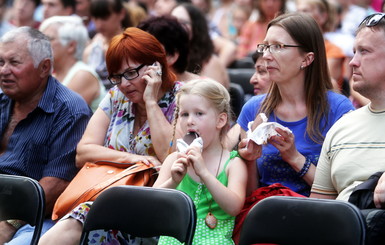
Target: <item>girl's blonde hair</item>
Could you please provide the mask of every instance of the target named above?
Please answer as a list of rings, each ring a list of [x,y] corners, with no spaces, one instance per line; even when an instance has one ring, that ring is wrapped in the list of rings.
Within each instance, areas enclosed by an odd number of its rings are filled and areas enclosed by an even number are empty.
[[[208,78],[199,78],[190,81],[184,84],[178,92],[176,96],[176,109],[174,114],[173,129],[173,136],[172,140],[175,141],[175,134],[177,121],[179,116],[180,104],[180,97],[183,95],[198,95],[203,97],[207,99],[217,111],[218,114],[223,113],[227,113],[227,121],[226,125],[221,129],[220,136],[222,141],[230,127],[230,122],[232,114],[231,106],[230,101],[230,96],[228,91],[223,85],[218,82]]]

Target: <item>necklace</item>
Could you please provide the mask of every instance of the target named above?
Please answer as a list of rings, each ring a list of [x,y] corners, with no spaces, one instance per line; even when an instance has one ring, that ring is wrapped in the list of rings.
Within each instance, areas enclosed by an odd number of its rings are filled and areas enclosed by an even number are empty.
[[[211,206],[213,198],[212,198],[209,203],[209,211],[205,218],[205,223],[210,229],[214,229],[216,227],[217,223],[217,219],[211,211]],[[223,151],[223,147],[222,147],[220,159],[218,165],[218,166],[215,177],[217,177],[219,172],[220,167],[222,160]],[[206,201],[208,199],[206,193]]]

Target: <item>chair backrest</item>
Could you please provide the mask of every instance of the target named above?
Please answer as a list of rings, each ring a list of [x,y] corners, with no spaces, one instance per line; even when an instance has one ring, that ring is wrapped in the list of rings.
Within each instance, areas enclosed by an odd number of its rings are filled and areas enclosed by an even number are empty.
[[[40,184],[35,180],[28,177],[0,174],[0,221],[12,219],[22,220],[35,227],[35,228],[31,244],[37,244],[40,237],[44,218],[45,206],[45,196],[44,191]]]
[[[86,218],[83,228],[81,240],[81,244],[88,244],[88,236],[90,231],[100,229],[109,229],[118,230],[137,237],[152,237],[161,235],[174,237],[187,245],[192,243],[196,225],[196,212],[194,204],[191,198],[186,194],[180,191],[173,189],[169,189],[135,186],[116,186],[106,190],[94,201]]]
[[[230,100],[232,110],[237,118],[238,117],[245,102],[245,97],[243,89],[239,84],[231,83],[230,82],[229,92],[231,100],[231,102]]]
[[[357,207],[350,203],[336,200],[280,196],[272,196],[262,200],[253,207],[249,212],[242,226],[239,245],[245,245],[259,243],[269,243],[285,245],[363,245],[365,238],[365,223],[361,214]]]
[[[254,95],[254,91],[253,85],[250,84],[250,79],[256,70],[253,68],[243,69],[245,68],[228,68],[227,71],[229,75],[230,81],[230,83],[233,83],[241,85],[245,94],[245,95],[249,95],[245,97],[249,97]]]

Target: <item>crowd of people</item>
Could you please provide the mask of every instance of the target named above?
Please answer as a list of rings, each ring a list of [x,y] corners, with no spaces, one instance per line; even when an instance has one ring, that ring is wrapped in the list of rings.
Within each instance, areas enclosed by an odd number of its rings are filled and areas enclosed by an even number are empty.
[[[193,244],[237,244],[239,236],[233,229],[242,225],[237,217],[246,207],[247,197],[266,198],[268,189],[278,185],[299,196],[349,201],[353,192],[375,172],[384,172],[385,138],[382,128],[385,112],[385,1],[341,0],[223,0],[214,2],[193,0],[80,0],[0,0],[0,173],[25,176],[38,180],[46,194],[46,214],[40,244],[78,244],[86,216],[93,202],[82,203],[59,220],[51,220],[51,214],[56,200],[86,162],[102,160],[120,163],[142,163],[155,166],[160,171],[153,187],[173,188],[187,193],[194,201],[197,213],[197,224]],[[246,101],[236,119],[231,109],[230,78],[227,72],[240,60],[249,60],[255,73],[249,79],[255,95]],[[138,238],[114,230],[97,230],[90,244],[181,244],[171,237]],[[0,221],[0,244],[15,245],[30,244],[34,228],[20,220]],[[266,121],[280,126],[259,145],[249,135]],[[373,190],[372,207],[380,210],[385,207],[385,173]],[[385,240],[385,226],[367,230],[367,245],[382,244]],[[182,152],[177,146],[178,140],[191,133],[197,134],[202,142],[200,147],[193,145]]]

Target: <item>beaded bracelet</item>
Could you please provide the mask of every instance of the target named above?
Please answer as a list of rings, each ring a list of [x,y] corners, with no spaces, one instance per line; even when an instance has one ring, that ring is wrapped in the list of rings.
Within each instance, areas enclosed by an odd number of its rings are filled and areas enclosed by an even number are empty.
[[[308,157],[306,157],[306,160],[302,168],[299,172],[297,172],[298,177],[302,178],[308,171],[310,167],[311,163],[310,158]]]

